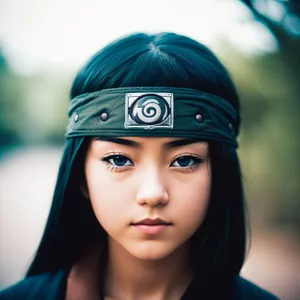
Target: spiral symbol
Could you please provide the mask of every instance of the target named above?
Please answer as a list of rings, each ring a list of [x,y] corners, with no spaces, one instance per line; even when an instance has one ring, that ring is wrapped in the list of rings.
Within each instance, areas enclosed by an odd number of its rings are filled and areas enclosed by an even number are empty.
[[[169,114],[169,108],[167,103],[165,99],[157,95],[149,95],[139,97],[132,106],[131,117],[137,124],[146,124],[150,125],[159,124],[163,122],[167,118]]]

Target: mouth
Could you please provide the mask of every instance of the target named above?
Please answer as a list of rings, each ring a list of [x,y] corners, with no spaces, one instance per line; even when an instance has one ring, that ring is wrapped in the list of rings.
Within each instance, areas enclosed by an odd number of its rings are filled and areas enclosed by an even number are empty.
[[[171,223],[166,221],[159,218],[154,219],[148,218],[142,220],[132,224],[133,225],[146,225],[150,226],[165,225],[171,225]]]
[[[161,232],[172,225],[172,223],[168,222],[158,218],[154,219],[150,219],[148,218],[132,224],[134,226],[143,233],[147,235],[155,235]]]
[[[155,235],[161,232],[171,226],[169,225],[161,225],[163,224],[157,225],[151,225],[137,224],[139,225],[134,225],[138,230],[147,235]]]

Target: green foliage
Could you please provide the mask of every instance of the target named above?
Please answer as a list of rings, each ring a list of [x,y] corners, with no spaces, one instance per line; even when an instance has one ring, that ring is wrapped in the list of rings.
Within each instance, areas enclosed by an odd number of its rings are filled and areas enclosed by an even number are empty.
[[[299,233],[300,225],[299,211],[300,205],[300,186],[299,182],[300,174],[300,168],[298,156],[300,152],[300,141],[299,136],[300,120],[299,116],[300,106],[299,96],[300,92],[299,80],[300,72],[300,63],[296,58],[296,54],[290,49],[286,52],[282,51],[277,53],[254,57],[244,56],[224,44],[222,55],[226,64],[229,68],[238,88],[241,99],[242,131],[239,139],[240,145],[239,150],[244,172],[244,178],[250,209],[258,222],[257,223],[278,224],[292,228]]]
[[[0,51],[0,138],[0,148],[16,143],[18,140],[18,118],[20,118],[20,112],[18,108],[20,103],[19,89],[19,85],[17,77],[11,72],[8,66],[7,62],[4,57]]]
[[[67,123],[68,95],[69,85],[71,81],[70,74],[66,74],[58,70],[54,71],[46,71],[39,74],[24,77],[18,76],[11,71],[5,59],[0,55],[0,131],[1,137],[0,150],[9,146],[38,144],[45,143],[63,143],[65,130]]]

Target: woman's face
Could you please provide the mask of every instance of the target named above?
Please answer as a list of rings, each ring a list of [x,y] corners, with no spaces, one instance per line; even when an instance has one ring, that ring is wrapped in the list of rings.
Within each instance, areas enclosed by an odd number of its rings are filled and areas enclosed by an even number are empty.
[[[166,257],[187,242],[203,222],[206,214],[210,197],[211,181],[211,176],[208,146],[207,142],[193,142],[189,139],[170,138],[126,137],[107,140],[92,139],[88,149],[85,164],[85,171],[87,186],[87,192],[97,219],[108,234],[111,241],[116,242],[134,257],[145,260],[157,260]],[[163,225],[136,224],[147,218],[152,220],[158,218],[168,223]]]

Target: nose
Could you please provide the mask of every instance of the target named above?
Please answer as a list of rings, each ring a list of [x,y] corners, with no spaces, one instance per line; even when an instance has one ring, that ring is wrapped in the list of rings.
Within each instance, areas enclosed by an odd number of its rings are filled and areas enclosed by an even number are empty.
[[[137,197],[137,203],[140,205],[148,205],[152,207],[160,206],[164,206],[168,204],[169,200],[169,194],[165,185],[160,175],[158,170],[148,170],[145,176],[141,176],[140,186],[138,190]]]

